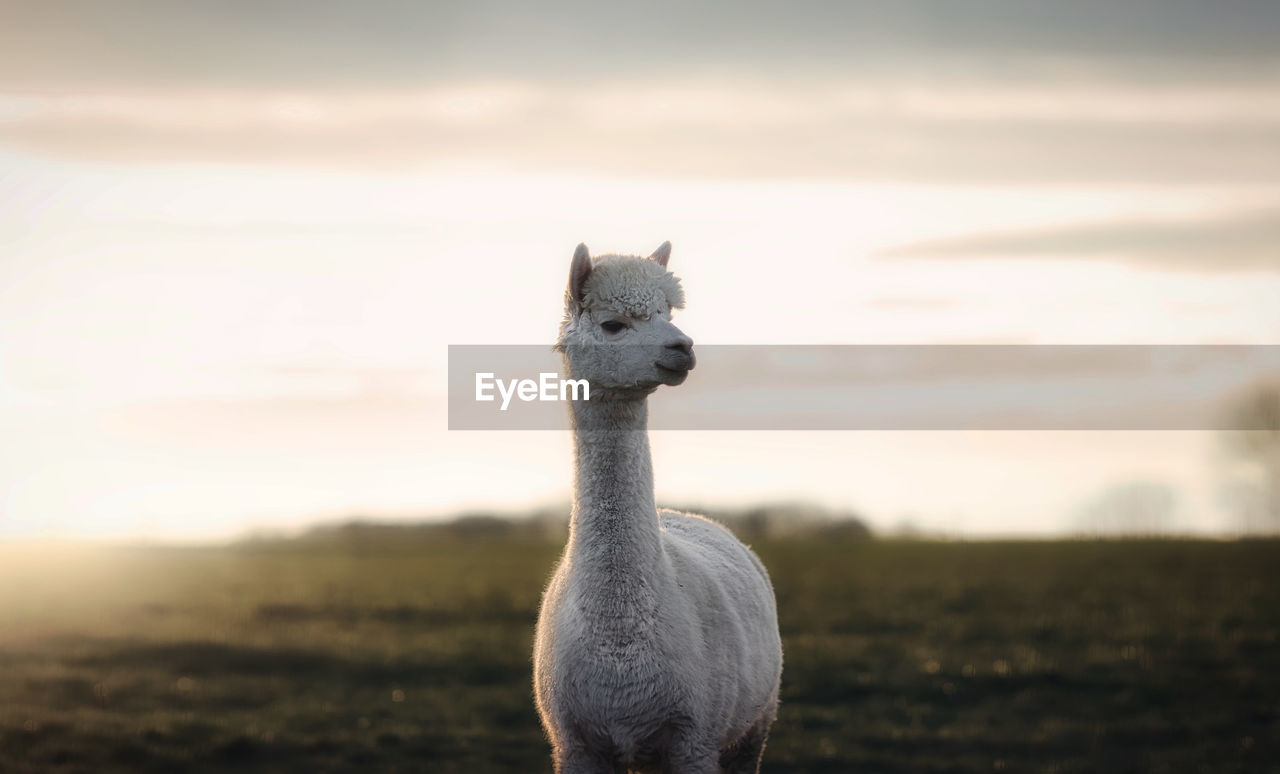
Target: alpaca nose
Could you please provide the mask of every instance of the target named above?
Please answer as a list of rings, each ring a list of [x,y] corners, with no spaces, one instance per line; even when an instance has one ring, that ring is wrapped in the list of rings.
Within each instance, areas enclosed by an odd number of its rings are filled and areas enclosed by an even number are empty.
[[[685,335],[681,334],[680,336],[666,345],[666,349],[677,351],[687,359],[688,363],[687,368],[692,369],[696,363],[696,359],[692,351],[693,343],[692,339]]]

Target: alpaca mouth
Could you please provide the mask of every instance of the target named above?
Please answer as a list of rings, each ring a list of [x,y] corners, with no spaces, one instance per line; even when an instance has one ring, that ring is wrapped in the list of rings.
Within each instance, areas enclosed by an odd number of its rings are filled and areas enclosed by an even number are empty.
[[[654,363],[656,370],[663,383],[670,385],[677,385],[683,382],[687,378],[690,368],[671,368],[658,363]]]

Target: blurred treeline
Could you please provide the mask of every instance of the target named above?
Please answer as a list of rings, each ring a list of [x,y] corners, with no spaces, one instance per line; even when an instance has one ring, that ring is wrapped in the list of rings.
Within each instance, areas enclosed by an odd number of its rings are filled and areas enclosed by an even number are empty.
[[[356,517],[316,527],[301,537],[304,541],[322,543],[341,543],[357,547],[362,544],[382,546],[389,544],[411,545],[441,538],[544,538],[550,541],[563,541],[567,536],[570,506],[566,504],[535,509],[524,513],[509,513],[493,511],[468,511],[443,521],[388,522],[369,517]],[[744,540],[829,538],[852,539],[870,539],[873,533],[864,519],[852,511],[837,511],[807,503],[772,503],[739,508],[725,507],[706,507],[697,504],[662,507],[669,509],[700,514],[724,524]]]

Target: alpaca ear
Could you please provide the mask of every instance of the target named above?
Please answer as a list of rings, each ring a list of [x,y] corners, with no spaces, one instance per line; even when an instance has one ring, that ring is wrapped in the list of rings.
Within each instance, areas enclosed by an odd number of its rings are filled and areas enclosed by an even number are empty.
[[[672,246],[669,241],[664,241],[654,252],[649,258],[656,262],[664,268],[666,268],[668,263]]]
[[[580,243],[574,253],[571,265],[568,288],[568,297],[575,306],[580,306],[584,299],[585,283],[592,270],[592,264],[588,249],[584,243]]]

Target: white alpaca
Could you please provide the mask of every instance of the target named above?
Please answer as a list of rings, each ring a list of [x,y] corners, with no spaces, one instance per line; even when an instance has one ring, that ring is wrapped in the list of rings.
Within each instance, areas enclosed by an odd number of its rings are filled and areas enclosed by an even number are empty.
[[[660,385],[680,385],[695,364],[691,340],[670,322],[670,309],[684,306],[680,282],[666,270],[671,244],[665,243],[649,258],[609,255],[592,261],[584,244],[574,254],[558,345],[570,377],[590,381],[590,400],[570,403],[575,442],[575,492],[567,548],[544,596],[536,633],[534,679],[538,709],[554,749],[555,770],[561,774],[647,770],[670,772],[756,772],[777,707],[782,658],[774,595],[765,569],[752,552],[723,527],[702,517],[655,509],[645,398]]]

